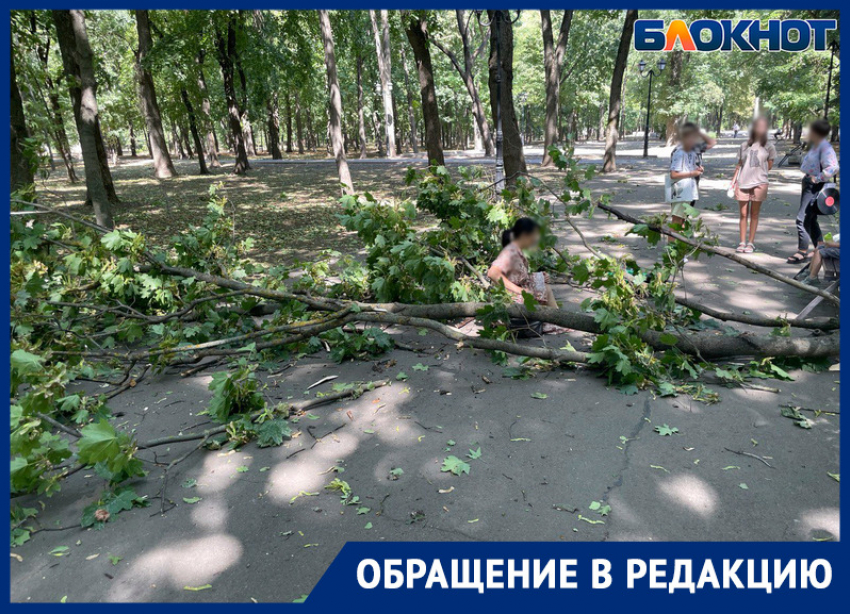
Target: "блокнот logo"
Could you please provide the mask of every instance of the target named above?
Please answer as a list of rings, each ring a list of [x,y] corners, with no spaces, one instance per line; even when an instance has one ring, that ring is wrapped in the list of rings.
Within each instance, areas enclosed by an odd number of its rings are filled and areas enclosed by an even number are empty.
[[[813,46],[815,50],[825,50],[827,46],[827,33],[838,26],[835,19],[773,19],[765,21],[751,19],[729,20],[698,19],[688,25],[684,20],[674,20],[666,27],[663,19],[638,19],[634,25],[634,49],[640,51],[672,51],[677,40],[685,51],[729,51],[735,49],[746,51],[759,51],[765,42],[768,51],[803,51]]]

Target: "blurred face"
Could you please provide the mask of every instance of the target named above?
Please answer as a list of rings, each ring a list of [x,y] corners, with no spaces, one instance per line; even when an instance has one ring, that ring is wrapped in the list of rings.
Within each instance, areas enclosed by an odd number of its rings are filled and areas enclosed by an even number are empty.
[[[760,138],[763,136],[767,135],[769,129],[768,124],[766,119],[761,118],[757,120],[753,123],[752,130],[753,133],[756,138]]]
[[[517,238],[515,242],[520,248],[525,250],[533,248],[537,246],[540,240],[540,230],[535,230],[532,232],[523,234]]]
[[[698,140],[698,134],[693,131],[683,133],[681,139],[682,147],[686,150],[690,150],[694,148]]]
[[[819,134],[810,128],[809,132],[808,137],[809,142],[813,145],[818,145],[823,141],[825,137]]]

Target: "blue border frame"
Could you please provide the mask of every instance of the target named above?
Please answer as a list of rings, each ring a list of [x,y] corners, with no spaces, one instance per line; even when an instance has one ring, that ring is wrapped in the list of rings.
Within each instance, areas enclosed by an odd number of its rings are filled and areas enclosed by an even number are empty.
[[[415,542],[400,543],[348,542],[311,593],[307,608],[404,606],[413,611],[433,611],[433,606],[487,606],[508,607],[551,606],[555,608],[609,609],[650,605],[689,608],[689,612],[716,612],[720,605],[742,610],[768,606],[779,612],[850,604],[850,585],[847,581],[849,543],[699,542],[635,543],[575,543],[531,542],[451,543]],[[364,558],[419,558],[428,562],[439,557],[448,573],[451,558],[537,559],[578,558],[578,590],[517,590],[489,591],[482,595],[472,590],[429,590],[365,590],[358,585],[355,574],[358,562]],[[826,559],[832,564],[832,584],[824,590],[781,589],[770,594],[758,589],[700,590],[695,594],[647,589],[645,579],[640,588],[626,589],[625,566],[627,558],[667,558],[669,580],[675,558],[693,560],[697,576],[704,559],[713,559],[717,569],[722,568],[722,559]],[[406,8],[453,9],[466,2],[436,0],[412,2],[385,0],[322,0],[318,2],[252,0],[240,9],[399,9]],[[232,1],[154,0],[128,2],[124,0],[88,0],[78,3],[43,1],[28,4],[19,0],[14,8],[27,9],[75,8],[96,9],[135,9],[142,5],[150,9],[196,9],[205,10],[234,8]],[[574,0],[570,9],[683,9],[684,1]],[[778,0],[771,2],[714,0],[712,9],[755,9],[770,10],[811,8],[802,1]],[[614,583],[603,591],[590,588],[590,564],[593,557],[611,560]],[[567,3],[537,0],[527,7],[520,2],[491,2],[489,8],[563,9]],[[223,612],[239,604],[180,604],[162,604],[169,609],[187,609]],[[3,216],[4,233],[0,236],[3,271],[9,263],[9,220]],[[9,48],[0,45],[3,84],[9,84]],[[9,321],[9,285],[2,285],[2,318]],[[90,614],[91,604],[56,604],[52,606]],[[52,604],[11,604],[12,611],[50,608]],[[0,30],[7,41],[11,38],[9,18],[0,20]],[[0,374],[0,385],[9,388],[9,361]],[[0,97],[0,115],[9,115],[9,96]],[[9,169],[9,150],[0,147],[0,165]],[[850,101],[850,78],[841,84],[841,93]],[[10,141],[9,125],[2,122],[2,142]],[[818,9],[841,9],[843,4],[834,0]],[[9,338],[4,336],[2,357],[9,356]],[[3,448],[9,448],[9,434],[1,428]],[[118,607],[140,609],[151,604],[123,604]],[[850,317],[850,304],[840,310],[845,321]],[[2,174],[4,189],[9,190],[9,175]],[[841,406],[850,395],[840,388]],[[842,462],[850,455],[845,446],[841,449]],[[849,515],[843,508],[840,515],[842,525]],[[345,596],[345,603],[339,603],[340,594]],[[11,569],[3,566],[7,578]],[[3,485],[8,494],[8,478]],[[5,594],[10,602],[10,586]]]

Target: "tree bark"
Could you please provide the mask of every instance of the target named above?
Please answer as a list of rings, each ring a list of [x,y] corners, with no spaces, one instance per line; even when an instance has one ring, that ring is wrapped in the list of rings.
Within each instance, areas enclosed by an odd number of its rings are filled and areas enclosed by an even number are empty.
[[[26,195],[27,200],[33,196],[34,174],[26,143],[30,136],[26,123],[23,103],[18,86],[15,64],[15,48],[10,42],[10,58],[11,100],[10,104],[11,126],[11,149],[10,153],[11,167],[11,181],[10,186],[12,192],[18,192],[20,196]]]
[[[137,144],[135,135],[134,126],[132,120],[128,120],[129,133],[131,153],[131,158],[137,158]]]
[[[560,26],[557,44],[555,43],[553,35],[551,14],[549,10],[540,10],[544,51],[544,72],[546,99],[544,129],[544,155],[542,165],[547,167],[553,163],[549,151],[554,144],[556,138],[558,125],[560,90],[560,75],[563,59],[568,41],[573,14],[573,10],[566,10]]]
[[[617,170],[616,161],[616,149],[619,137],[618,129],[622,105],[623,79],[628,60],[629,51],[631,46],[634,24],[638,16],[638,10],[627,10],[613,72],[609,97],[608,118],[606,137],[606,146],[603,164],[603,172],[613,172]]]
[[[378,23],[376,11],[369,10],[375,42],[384,114],[384,125],[387,157],[392,158],[397,157],[397,151],[395,133],[395,119],[393,103],[389,27],[387,10],[380,10],[381,24]]]
[[[329,99],[329,134],[337,167],[343,195],[352,194],[354,189],[345,153],[342,132],[342,116],[343,112],[341,94],[339,85],[334,47],[333,33],[328,12],[324,10],[319,10],[320,27],[324,51]]]
[[[196,58],[198,88],[201,96],[201,108],[202,118],[206,131],[206,149],[208,166],[212,168],[220,167],[221,165],[218,159],[218,144],[214,129],[214,124],[211,117],[211,106],[203,68],[205,53],[202,49]]]
[[[186,88],[181,88],[181,97],[187,112],[189,122],[189,126],[198,156],[199,168],[200,175],[206,175],[210,174],[206,164],[204,150],[193,106],[190,100]]]
[[[286,103],[286,153],[293,153],[293,117],[291,95],[287,92]]]
[[[413,96],[410,85],[410,75],[406,57],[405,46],[401,44],[400,51],[401,61],[404,73],[405,93],[408,112],[409,129],[410,131],[409,136],[411,148],[414,153],[418,153],[419,149],[417,133],[417,129],[416,116],[413,103]]]
[[[364,107],[363,76],[362,78],[363,68],[363,60],[362,55],[358,50],[356,58],[356,74],[357,96],[358,132],[359,158],[364,160],[367,156],[367,148]]]
[[[151,151],[154,166],[155,176],[159,178],[168,178],[178,175],[169,154],[162,123],[162,119],[151,71],[145,64],[152,47],[152,42],[148,10],[135,10],[138,38],[138,47],[135,53],[135,71],[140,105],[150,138]]]
[[[425,143],[429,164],[443,166],[445,162],[442,145],[442,131],[428,37],[427,23],[422,16],[409,13],[407,19],[406,34],[413,51],[419,77],[421,99],[425,133]]]
[[[267,102],[267,109],[268,117],[267,121],[268,137],[268,148],[272,158],[276,160],[283,158],[280,148],[280,140],[279,119],[276,93]]]
[[[506,10],[502,12],[501,18],[496,18],[496,11],[488,11],[490,26],[489,85],[492,117],[497,117],[496,101],[498,97],[497,91],[501,90],[501,113],[503,138],[504,168],[506,181],[511,183],[527,171],[523,150],[523,146],[513,103],[513,28]],[[497,47],[501,47],[501,68],[497,58]]]
[[[297,89],[294,94],[295,98],[295,113],[296,129],[298,153],[303,155],[305,148],[305,142],[302,118],[302,108],[299,94]]]
[[[55,24],[66,76],[69,84],[69,91],[75,111],[75,117],[85,170],[85,175],[88,197],[91,201],[97,223],[103,227],[110,228],[114,226],[111,203],[102,164],[105,159],[105,151],[99,129],[99,119],[96,95],[97,85],[94,69],[93,55],[88,39],[83,11],[79,10],[54,10],[52,14]]]
[[[225,96],[228,112],[228,123],[236,157],[233,174],[244,175],[250,170],[241,122],[242,117],[236,97],[234,78],[234,58],[236,51],[236,36],[234,22],[234,16],[230,13],[227,20],[226,31],[222,31],[217,25],[215,34],[216,38],[218,60],[221,68]]]

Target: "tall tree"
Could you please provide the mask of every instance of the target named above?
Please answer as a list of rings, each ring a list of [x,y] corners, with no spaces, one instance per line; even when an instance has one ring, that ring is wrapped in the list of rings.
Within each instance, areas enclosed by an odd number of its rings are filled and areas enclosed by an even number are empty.
[[[46,111],[48,117],[49,129],[66,170],[69,182],[75,183],[79,180],[77,176],[70,145],[67,135],[63,118],[59,92],[52,77],[50,69],[50,53],[51,37],[47,21],[40,20],[37,11],[30,11],[30,27],[32,36],[37,39],[36,48],[36,54],[41,62],[42,75],[47,92],[49,107]],[[39,31],[40,27],[44,32],[44,38]]]
[[[238,175],[244,175],[250,169],[242,127],[242,115],[237,101],[234,81],[235,73],[234,62],[236,54],[236,34],[233,14],[225,11],[226,24],[221,24],[217,19],[215,25],[215,32],[217,51],[217,56],[221,70],[225,97],[228,113],[228,123],[236,157],[233,172]]]
[[[425,145],[428,156],[429,164],[444,165],[445,161],[442,146],[442,131],[429,43],[427,24],[424,15],[420,12],[407,13],[406,34],[412,48],[419,78],[421,101],[425,133]]]
[[[416,116],[413,101],[413,96],[410,85],[410,75],[406,58],[405,45],[400,45],[400,56],[404,74],[405,92],[408,110],[409,134],[411,148],[414,153],[418,153],[419,149],[418,142]]]
[[[358,131],[359,159],[365,159],[367,156],[367,147],[365,121],[364,106],[363,67],[363,60],[362,53],[358,50],[356,54],[356,75],[357,97]]]
[[[568,41],[573,14],[572,10],[565,10],[559,30],[557,44],[553,36],[551,12],[547,10],[541,10],[541,22],[544,53],[544,72],[546,96],[546,101],[544,127],[544,153],[542,165],[547,166],[553,164],[549,151],[556,139],[558,124],[560,89],[560,77],[562,64]]]
[[[631,46],[634,24],[638,16],[638,10],[627,10],[625,18],[612,77],[608,109],[608,119],[606,135],[606,146],[603,164],[603,172],[616,172],[616,149],[619,137],[618,129],[622,105],[623,79],[628,60],[629,51]]]
[[[461,77],[471,99],[474,118],[487,156],[493,155],[493,142],[489,125],[474,77],[474,68],[475,62],[485,47],[490,37],[485,34],[477,48],[473,50],[469,26],[472,13],[467,17],[464,10],[456,10],[456,18],[463,50],[463,66],[460,62],[454,52],[435,38],[433,40],[434,44],[449,58],[453,66]]]
[[[201,49],[195,59],[197,70],[197,78],[198,88],[201,98],[201,111],[203,123],[206,128],[206,144],[207,160],[209,167],[216,168],[221,166],[218,157],[217,149],[218,145],[214,130],[214,124],[211,117],[211,105],[203,67],[205,59],[205,51]]]
[[[194,142],[198,157],[199,167],[199,171],[201,175],[205,175],[210,174],[206,164],[203,145],[198,125],[194,107],[191,103],[187,90],[184,86],[181,90],[181,97],[186,109],[189,124],[189,128]]]
[[[277,100],[277,94],[275,93],[267,100],[267,111],[268,117],[267,121],[268,139],[267,147],[273,159],[277,160],[283,158],[280,148],[280,131],[279,112]]]
[[[11,167],[11,191],[29,195],[34,183],[34,176],[33,169],[26,150],[27,146],[26,142],[29,138],[29,133],[26,123],[22,99],[18,88],[15,61],[15,49],[13,43],[10,47],[10,56],[11,100],[10,105],[11,149],[10,153]]]
[[[114,227],[111,203],[106,185],[98,147],[103,148],[102,138],[100,134],[98,108],[96,95],[97,85],[95,75],[93,55],[87,33],[84,14],[82,10],[53,10],[53,16],[70,93],[75,109],[75,118],[84,165],[87,193],[93,207],[97,223],[107,228]]]
[[[318,10],[321,36],[323,44],[329,102],[329,135],[333,152],[336,162],[343,195],[354,193],[352,180],[346,158],[342,127],[342,101],[338,78],[333,35],[329,14],[327,10]]]
[[[170,178],[177,174],[169,153],[162,123],[162,118],[151,71],[146,64],[152,45],[151,28],[148,10],[135,10],[138,38],[138,47],[135,53],[135,70],[140,106],[147,127],[153,160],[155,176],[159,178]]]
[[[397,157],[397,153],[395,133],[395,113],[393,104],[389,23],[387,10],[380,10],[380,24],[375,10],[369,10],[375,41],[376,52],[378,63],[384,114],[384,123],[387,157],[392,158]]]
[[[527,169],[523,151],[523,145],[513,103],[513,26],[508,11],[498,11],[490,10],[488,12],[490,27],[489,85],[492,115],[495,119],[501,116],[505,178],[512,183],[522,174],[526,173]],[[501,102],[498,109],[497,101]]]

